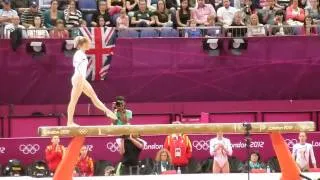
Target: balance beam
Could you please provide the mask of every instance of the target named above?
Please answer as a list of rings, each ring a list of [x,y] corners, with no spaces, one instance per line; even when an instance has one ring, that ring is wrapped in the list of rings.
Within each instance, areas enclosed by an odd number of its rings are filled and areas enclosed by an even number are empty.
[[[242,123],[210,123],[208,124],[164,124],[142,125],[138,125],[98,126],[80,126],[76,127],[58,126],[53,126],[39,127],[38,131],[39,135],[43,137],[58,136],[68,137],[83,136],[96,136],[119,135],[139,134],[142,135],[151,135],[170,134],[174,133],[197,134],[210,134],[220,132],[233,134],[238,133],[245,133],[245,128]],[[315,123],[310,121],[304,122],[272,122],[254,123],[250,123],[252,127],[251,133],[267,133],[276,132],[285,133],[304,132],[308,132],[315,131]]]

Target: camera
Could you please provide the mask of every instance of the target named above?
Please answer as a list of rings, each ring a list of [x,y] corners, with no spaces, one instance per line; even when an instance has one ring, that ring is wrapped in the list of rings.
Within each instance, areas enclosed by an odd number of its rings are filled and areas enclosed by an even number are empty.
[[[116,101],[116,104],[115,102],[116,107],[120,107],[124,104],[123,103],[122,101]]]

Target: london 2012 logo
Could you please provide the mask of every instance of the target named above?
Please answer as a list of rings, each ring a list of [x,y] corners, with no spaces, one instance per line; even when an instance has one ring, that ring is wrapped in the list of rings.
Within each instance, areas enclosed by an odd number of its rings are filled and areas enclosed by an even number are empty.
[[[19,151],[23,152],[22,153],[27,155],[28,154],[32,154],[32,155],[37,153],[40,149],[40,145],[38,144],[22,144],[20,145],[19,146]]]
[[[2,146],[0,146],[0,154],[5,154],[6,148]]]

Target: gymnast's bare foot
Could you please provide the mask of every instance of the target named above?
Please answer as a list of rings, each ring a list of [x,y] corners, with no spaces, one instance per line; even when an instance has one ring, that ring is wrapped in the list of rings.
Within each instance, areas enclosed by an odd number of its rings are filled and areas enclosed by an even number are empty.
[[[113,120],[117,120],[117,116],[115,115],[116,114],[109,110],[106,111],[106,116]]]
[[[67,123],[67,126],[70,127],[75,127],[79,126],[79,125],[73,122],[71,122]]]

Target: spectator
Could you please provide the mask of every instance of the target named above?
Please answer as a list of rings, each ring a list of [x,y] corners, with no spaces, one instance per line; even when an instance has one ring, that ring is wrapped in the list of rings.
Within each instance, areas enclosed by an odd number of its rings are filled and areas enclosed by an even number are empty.
[[[220,22],[225,26],[230,26],[232,23],[234,16],[235,12],[237,11],[236,8],[230,6],[230,1],[228,0],[223,0],[223,7],[220,7],[217,12],[218,20]]]
[[[127,136],[123,136],[122,138],[117,140],[118,143],[120,148],[120,151],[119,151],[122,156],[121,176],[122,175],[126,175],[139,174],[139,157],[141,152],[146,144],[147,143],[143,140],[139,138],[139,135],[130,135],[129,137]]]
[[[3,0],[2,3],[3,9],[0,9],[0,26],[1,24],[4,25],[9,24],[12,20],[13,17],[18,15],[18,13],[14,10],[11,8],[11,0]]]
[[[44,22],[43,15],[41,11],[39,10],[38,5],[36,1],[32,1],[30,5],[30,8],[23,13],[21,19],[23,27],[24,25],[27,28],[32,25],[34,21],[34,17],[36,16],[41,17],[41,21],[43,25]]]
[[[153,18],[150,17],[152,17],[151,13],[147,8],[146,0],[139,0],[139,11],[136,11],[133,16],[131,22],[132,24],[138,27],[144,27],[151,26],[155,24],[155,22]]]
[[[65,152],[65,148],[64,146],[59,144],[60,142],[60,138],[57,136],[53,136],[51,140],[51,142],[52,144],[47,146],[45,152],[45,157],[49,168],[52,173],[54,173],[59,164],[60,163]]]
[[[264,7],[263,8],[260,12],[261,13],[259,13],[262,18],[263,24],[274,24],[274,20],[276,11],[281,9],[275,7],[275,0],[267,0],[267,5]]]
[[[317,35],[317,32],[315,26],[314,28],[314,23],[312,18],[310,16],[306,16],[305,18],[303,31],[304,35]]]
[[[205,29],[204,28],[203,33],[206,37],[216,37],[221,35],[221,28],[220,24],[216,23],[215,20],[216,19],[214,15],[210,15],[212,16],[208,16],[207,22],[206,26],[209,27],[213,27],[209,29]]]
[[[118,17],[116,23],[117,21],[117,28],[128,28],[129,26],[129,18],[126,13],[126,9],[124,7],[120,12],[120,16]]]
[[[192,16],[194,20],[195,20],[198,25],[205,25],[207,21],[207,17],[211,15],[217,16],[216,15],[216,13],[212,5],[210,4],[205,4],[205,1],[203,0],[198,0],[198,7],[193,10],[193,12]]]
[[[193,19],[192,18],[189,22],[189,27],[190,27],[189,29],[185,29],[185,37],[192,37],[190,38],[201,37],[202,35],[201,30],[198,28],[197,27],[196,21]]]
[[[311,158],[311,163],[312,163],[314,168],[317,168],[316,161],[314,153],[312,144],[306,142],[307,140],[307,136],[305,132],[300,132],[299,135],[299,142],[293,146],[292,153],[293,158],[296,162],[301,171],[305,171],[309,170],[310,156]]]
[[[89,27],[87,25],[87,21],[82,19],[80,22],[80,27]]]
[[[250,17],[252,14],[256,14],[257,13],[256,9],[252,3],[252,0],[245,0],[244,3],[245,1],[245,5],[242,9],[242,13],[244,14],[242,14],[244,22],[243,20],[243,22],[245,25],[250,23]]]
[[[113,103],[114,114],[115,113],[118,119],[113,122],[114,125],[122,125],[129,124],[132,118],[132,111],[128,109],[126,109],[126,105],[125,98],[123,96],[119,96],[117,97],[116,98],[116,102]]]
[[[98,27],[107,27],[105,20],[103,16],[99,16],[98,19]],[[109,24],[110,24],[110,23],[109,22]]]
[[[250,154],[250,158],[248,162],[247,160],[243,168],[243,172],[246,173],[248,172],[248,167],[250,171],[251,172],[255,170],[266,170],[266,166],[265,165],[261,160],[261,158],[259,152],[253,152]]]
[[[109,26],[111,25],[110,21],[110,17],[108,12],[107,9],[107,3],[104,1],[99,1],[99,6],[98,8],[99,10],[93,14],[91,25],[94,26],[98,26],[99,22],[99,17],[101,17],[102,16],[105,22],[105,26]]]
[[[192,145],[188,136],[184,134],[170,134],[172,135],[168,135],[165,140],[164,147],[166,149],[169,151],[172,158],[172,163],[175,167],[176,171],[180,166],[182,173],[188,173],[188,169],[189,159],[191,158],[192,154]]]
[[[252,14],[250,18],[250,23],[248,29],[248,35],[249,37],[256,36],[265,36],[266,34],[266,33],[265,29],[263,25],[259,23],[258,16],[256,14]]]
[[[289,24],[285,22],[284,17],[284,15],[283,10],[278,10],[275,15],[276,15],[275,18],[275,23],[273,24],[274,26],[272,28],[272,35],[289,35],[293,34],[293,31],[291,27],[289,27]]]
[[[22,30],[21,32],[22,38],[27,38],[27,34],[24,26],[20,25],[20,17],[17,15],[12,17],[12,21],[11,21],[12,23],[6,25],[4,29],[4,33],[5,37],[6,38],[10,39],[11,35],[11,31],[12,32],[17,29],[21,29]]]
[[[63,20],[57,20],[56,25],[56,26],[50,33],[50,37],[52,38],[61,39],[65,39],[69,38],[69,33],[65,28]]]
[[[50,28],[52,28],[56,26],[56,21],[59,19],[64,19],[64,15],[63,12],[58,10],[58,0],[52,0],[50,9],[46,10],[44,13],[44,23],[45,27]]]
[[[106,0],[107,4],[107,7],[109,11],[109,14],[112,16],[116,14],[120,13],[121,9],[126,7],[126,3],[125,0]]]
[[[176,11],[178,9],[179,5],[178,0],[166,0],[166,7],[171,11]],[[189,3],[188,4],[189,6]]]
[[[191,12],[189,8],[188,0],[182,0],[180,7],[176,13],[177,26],[178,25],[180,27],[185,27],[189,25],[187,24],[191,17]]]
[[[46,27],[41,24],[41,18],[39,16],[35,16],[34,18],[34,22],[32,26],[29,26],[28,31],[28,37],[31,38],[49,38],[49,34],[47,30],[46,31]]]
[[[231,143],[229,139],[223,137],[223,133],[222,132],[218,132],[216,137],[210,140],[210,155],[214,157],[213,162],[213,170],[212,168],[213,173],[229,173],[230,171],[229,163],[228,160],[228,156],[231,156],[232,154],[232,150]]]
[[[126,3],[126,10],[128,11],[128,15],[130,18],[134,16],[134,12],[139,10],[138,3],[139,5],[139,0],[127,0]]]
[[[11,0],[11,4],[13,9],[15,9],[18,13],[20,15],[25,11],[28,9],[29,5],[29,1],[27,0]]]
[[[156,162],[154,166],[153,172],[156,174],[162,174],[162,173],[170,170],[174,170],[174,166],[172,165],[172,161],[170,153],[167,149],[160,149],[162,150],[158,151],[156,156],[155,161]]]
[[[303,9],[299,7],[298,6],[299,0],[291,0],[291,4],[286,10],[286,19],[288,24],[293,25],[302,25],[304,21],[305,17],[305,14]]]
[[[309,16],[314,20],[312,21],[316,24],[319,24],[320,20],[320,12],[319,1],[317,0],[310,0],[310,7],[307,7],[305,10],[305,16]]]
[[[86,146],[84,144],[80,150],[80,156],[77,164],[76,167],[79,171],[79,176],[93,176],[94,174],[94,165],[93,160],[88,154],[88,150]]]
[[[155,22],[157,26],[162,27],[171,27],[173,24],[171,20],[171,13],[170,15],[167,9],[166,10],[165,1],[163,0],[158,0],[157,6],[157,10],[154,14]]]
[[[228,29],[227,33],[228,32],[227,36],[229,37],[233,36],[231,37],[245,37],[247,33],[247,29],[242,19],[242,15],[240,11],[239,11],[235,13],[233,23],[232,21],[231,27],[233,28],[228,28]],[[240,27],[235,27],[238,26]]]
[[[82,13],[78,10],[76,8],[76,4],[75,0],[70,0],[68,8],[64,10],[64,15],[66,23],[66,27],[69,28],[79,27],[80,25],[81,20],[83,19],[82,17]]]

